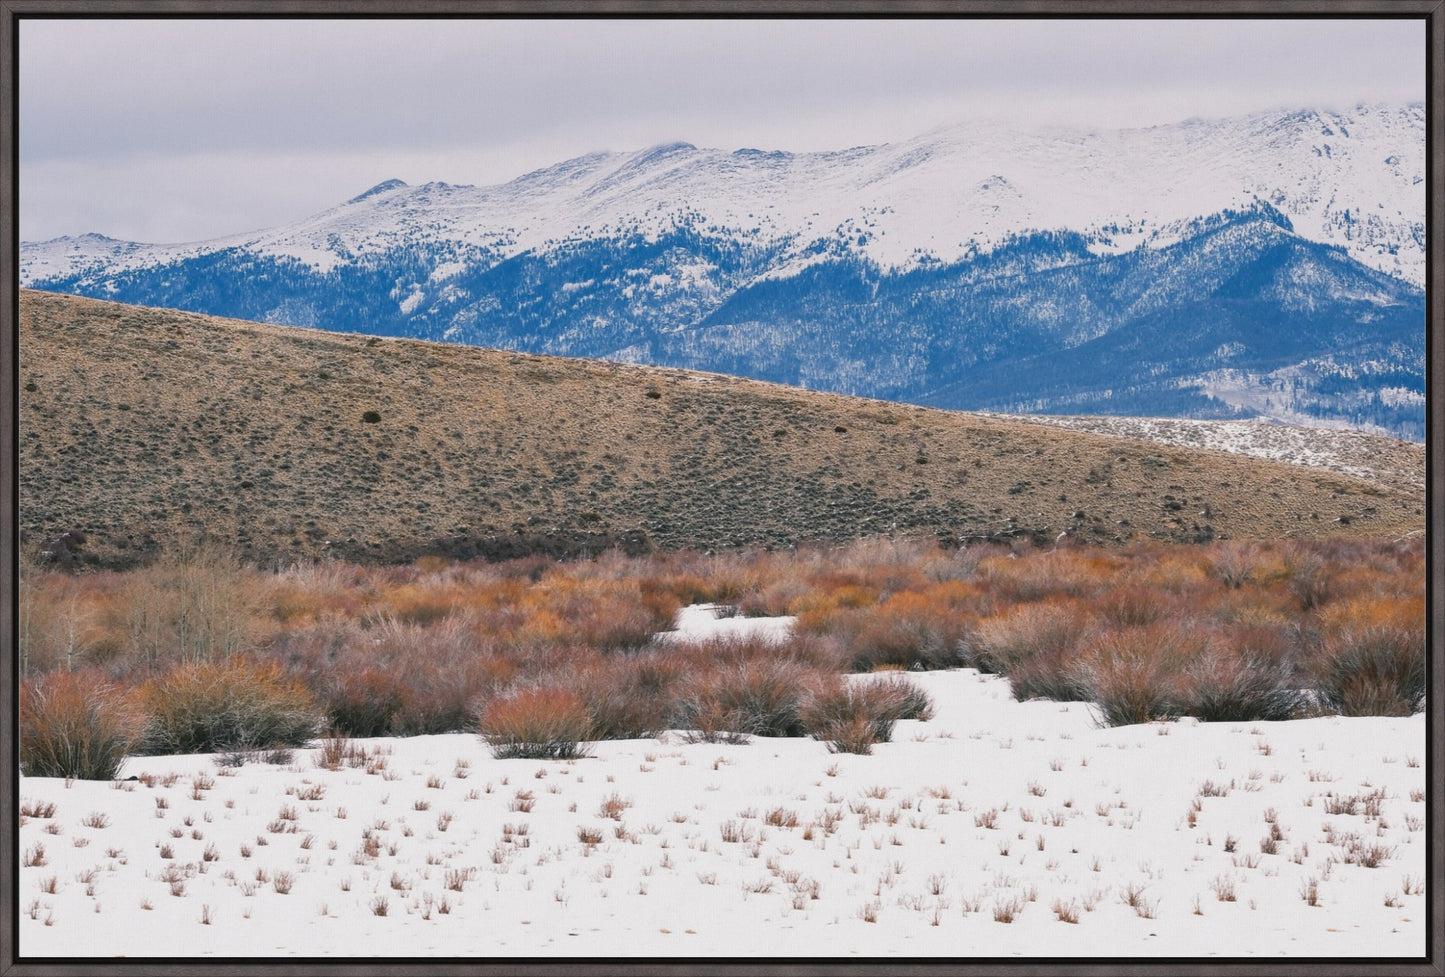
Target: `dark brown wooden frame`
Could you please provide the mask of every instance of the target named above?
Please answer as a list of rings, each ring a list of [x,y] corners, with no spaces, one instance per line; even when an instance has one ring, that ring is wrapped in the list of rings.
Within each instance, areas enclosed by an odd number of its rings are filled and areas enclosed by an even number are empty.
[[[1445,0],[671,0],[0,0],[0,251],[0,610],[0,875],[0,977],[69,977],[87,974],[144,977],[196,975],[314,974],[341,977],[444,977],[522,975],[526,977],[713,977],[823,977],[827,976],[938,977],[995,974],[1104,977],[1165,974],[1183,977],[1260,974],[1284,977],[1445,976],[1445,758],[1440,709],[1445,700],[1445,571],[1440,534],[1445,507],[1440,461],[1445,444],[1442,344],[1445,340],[1445,260],[1440,238],[1445,224],[1445,74]],[[18,282],[18,37],[20,20],[33,17],[258,16],[276,17],[391,16],[481,17],[508,16],[602,17],[829,16],[1288,18],[1404,17],[1423,20],[1428,47],[1427,104],[1427,417],[1429,714],[1427,724],[1428,817],[1427,956],[1419,961],[1320,960],[1202,962],[1181,959],[1090,961],[891,959],[773,963],[755,960],[377,960],[323,960],[202,962],[171,959],[31,962],[18,955],[18,801],[16,628],[18,488],[17,460]]]

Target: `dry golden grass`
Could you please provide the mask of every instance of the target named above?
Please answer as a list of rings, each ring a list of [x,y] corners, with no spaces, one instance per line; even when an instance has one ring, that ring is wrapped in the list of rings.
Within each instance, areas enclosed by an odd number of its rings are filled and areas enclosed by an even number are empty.
[[[1053,539],[1062,532],[1089,542],[1403,535],[1423,529],[1423,491],[1406,480],[1372,482],[1290,465],[1017,422],[811,392],[714,375],[284,328],[28,291],[22,293],[19,341],[20,529],[37,552],[65,531],[84,531],[81,553],[100,566],[134,566],[175,541],[207,536],[261,565],[332,556],[366,562],[575,553],[625,539],[633,546],[720,548],[895,534],[934,534],[951,539]],[[450,612],[454,594],[429,603],[395,593],[396,613],[416,622]],[[282,615],[315,618],[334,604],[319,592]],[[885,592],[895,583],[883,572],[856,582],[862,593]],[[714,598],[748,589],[746,569]]]

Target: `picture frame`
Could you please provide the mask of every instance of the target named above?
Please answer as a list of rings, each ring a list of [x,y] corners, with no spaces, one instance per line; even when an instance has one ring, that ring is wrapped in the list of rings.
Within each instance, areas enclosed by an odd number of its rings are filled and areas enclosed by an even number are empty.
[[[1445,104],[1445,4],[1438,0],[1095,0],[534,0],[279,0],[181,0],[161,5],[134,0],[0,0],[0,47],[7,55],[0,88],[7,142],[0,160],[0,206],[7,232],[0,240],[0,301],[8,342],[0,345],[0,373],[6,388],[0,403],[0,436],[4,442],[0,492],[5,518],[0,523],[0,586],[7,609],[0,617],[0,645],[5,649],[0,688],[6,718],[0,760],[0,832],[7,855],[0,862],[0,977],[96,974],[247,974],[263,971],[309,974],[567,975],[776,975],[780,977],[867,974],[964,975],[1010,973],[1075,975],[1152,974],[1211,975],[1251,973],[1293,975],[1445,975],[1445,863],[1437,831],[1445,790],[1445,757],[1438,703],[1445,700],[1445,668],[1441,668],[1441,635],[1445,633],[1445,577],[1442,572],[1439,529],[1445,508],[1438,482],[1444,427],[1439,389],[1445,262],[1437,261],[1445,215],[1445,131],[1440,108]],[[1428,49],[1428,171],[1427,356],[1428,558],[1427,601],[1430,674],[1427,719],[1428,811],[1427,952],[1417,959],[1329,960],[1308,954],[1276,960],[1195,957],[1038,959],[908,957],[901,947],[881,946],[868,958],[812,960],[696,957],[648,959],[520,958],[492,960],[425,957],[404,952],[382,959],[312,957],[210,960],[157,957],[146,959],[26,958],[21,954],[18,821],[21,789],[18,755],[20,690],[16,604],[19,585],[18,389],[24,355],[18,342],[20,239],[18,216],[25,189],[20,174],[18,65],[27,18],[310,18],[462,17],[467,18],[760,18],[877,19],[907,17],[1047,19],[1085,22],[1104,19],[1227,19],[1245,26],[1257,19],[1416,18]],[[740,949],[751,934],[738,933]]]

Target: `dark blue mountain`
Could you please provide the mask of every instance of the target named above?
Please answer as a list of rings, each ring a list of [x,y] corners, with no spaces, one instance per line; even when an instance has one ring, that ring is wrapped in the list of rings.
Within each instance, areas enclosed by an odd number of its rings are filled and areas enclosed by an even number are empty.
[[[323,272],[292,259],[232,248],[160,265],[104,274],[88,272],[36,282],[35,287],[121,301],[326,329],[457,342],[561,355],[619,359],[721,372],[839,392],[960,409],[1210,417],[1264,416],[1374,428],[1419,441],[1424,435],[1424,295],[1417,287],[1365,266],[1339,249],[1300,238],[1280,213],[1264,204],[1195,221],[1172,246],[1095,254],[1093,238],[1068,232],[1026,234],[959,261],[885,272],[839,238],[820,238],[804,249],[810,263],[780,266],[779,255],[796,241],[756,238],[683,221],[667,233],[586,236],[507,256],[453,242],[368,253]],[[431,270],[449,261],[458,270],[439,279]]]

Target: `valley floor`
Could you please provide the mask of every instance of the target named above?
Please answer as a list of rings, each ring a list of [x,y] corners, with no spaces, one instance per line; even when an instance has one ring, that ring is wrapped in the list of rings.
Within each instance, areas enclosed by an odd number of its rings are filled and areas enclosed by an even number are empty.
[[[589,758],[572,761],[498,760],[470,733],[355,742],[357,766],[319,767],[320,749],[297,750],[287,765],[218,766],[214,756],[132,758],[117,783],[22,778],[22,803],[19,946],[22,957],[327,956],[461,957],[941,957],[1418,957],[1426,952],[1425,718],[1321,718],[1271,723],[1170,723],[1100,729],[1088,704],[1012,700],[1007,680],[964,669],[911,676],[936,702],[934,719],[899,722],[894,739],[867,756],[830,754],[821,741],[758,738],[745,745],[689,743],[681,736],[596,743]]]

